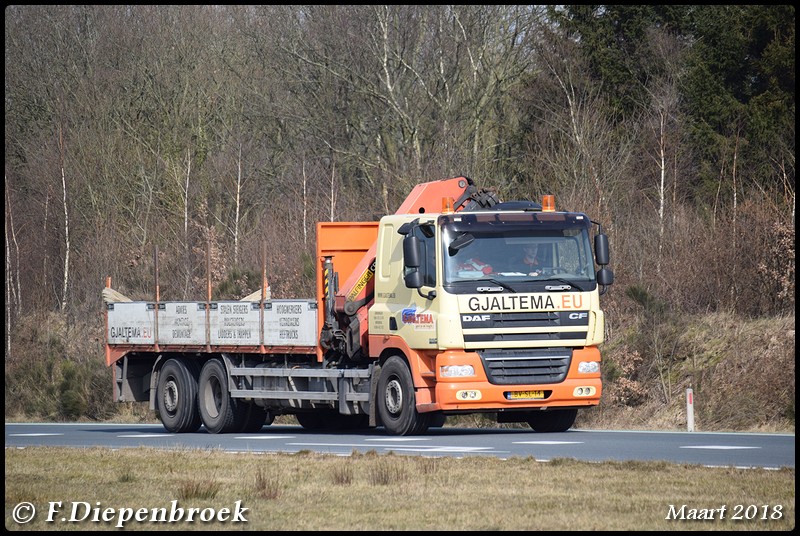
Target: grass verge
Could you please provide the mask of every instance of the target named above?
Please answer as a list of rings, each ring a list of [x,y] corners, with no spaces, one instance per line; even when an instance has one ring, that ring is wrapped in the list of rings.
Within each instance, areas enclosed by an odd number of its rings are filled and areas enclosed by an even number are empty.
[[[657,462],[610,462],[598,464],[559,459],[544,464],[529,458],[500,459],[479,457],[433,458],[371,453],[342,457],[305,452],[292,454],[227,453],[215,450],[159,450],[143,448],[119,450],[35,447],[5,450],[5,527],[12,530],[114,530],[127,509],[147,509],[139,516],[147,519],[164,508],[168,520],[173,502],[185,512],[196,507],[200,516],[226,508],[232,511],[227,522],[210,521],[178,522],[126,521],[123,525],[126,530],[461,530],[787,530],[795,527],[795,471],[698,467]],[[38,511],[31,523],[19,524],[13,518],[17,504],[29,501]],[[245,509],[246,522],[232,522],[237,500]],[[673,511],[687,517],[708,517],[715,508],[714,519],[667,519]],[[47,523],[48,512],[57,501],[63,504]],[[733,519],[738,509],[742,519]]]

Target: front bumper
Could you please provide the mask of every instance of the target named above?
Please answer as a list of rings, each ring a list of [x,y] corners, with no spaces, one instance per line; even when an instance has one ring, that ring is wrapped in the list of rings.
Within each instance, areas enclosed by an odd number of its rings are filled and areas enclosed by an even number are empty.
[[[564,380],[552,383],[528,383],[522,384],[490,382],[479,354],[472,352],[444,352],[436,357],[436,384],[433,398],[441,411],[450,412],[472,412],[492,410],[539,409],[544,408],[594,406],[599,404],[602,393],[602,382],[599,370],[594,373],[578,373],[580,363],[588,361],[600,363],[600,353],[596,347],[586,347],[573,350],[570,364]],[[472,365],[475,375],[462,377],[442,377],[441,370],[444,365]]]
[[[602,387],[600,379],[589,380],[569,379],[559,384],[541,385],[494,385],[487,382],[447,382],[437,383],[435,390],[435,398],[440,409],[446,412],[521,409],[534,409],[562,407],[595,406],[599,404]],[[578,390],[592,394],[586,396],[575,395]],[[523,398],[511,398],[514,393],[519,393]],[[539,394],[543,394],[543,398],[530,398]]]

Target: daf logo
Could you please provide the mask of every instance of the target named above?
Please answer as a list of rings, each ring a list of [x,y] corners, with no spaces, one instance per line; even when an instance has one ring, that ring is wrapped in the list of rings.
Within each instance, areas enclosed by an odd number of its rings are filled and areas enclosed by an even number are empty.
[[[569,319],[574,320],[582,319],[588,317],[588,313],[586,312],[582,312],[580,313],[570,313],[569,315]]]
[[[491,315],[462,315],[462,322],[483,322],[491,320]]]

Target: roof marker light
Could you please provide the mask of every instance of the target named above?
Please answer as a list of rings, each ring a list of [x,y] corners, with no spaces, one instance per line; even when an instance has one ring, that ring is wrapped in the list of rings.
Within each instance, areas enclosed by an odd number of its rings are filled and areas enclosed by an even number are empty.
[[[442,197],[442,214],[450,214],[454,213],[453,205],[454,201],[452,197]]]

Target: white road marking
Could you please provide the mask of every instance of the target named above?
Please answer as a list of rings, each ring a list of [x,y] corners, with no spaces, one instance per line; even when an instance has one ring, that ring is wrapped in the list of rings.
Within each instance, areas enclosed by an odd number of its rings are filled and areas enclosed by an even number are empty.
[[[149,438],[168,437],[172,437],[176,434],[163,433],[165,434],[121,434],[116,437],[123,438]]]
[[[61,436],[65,434],[59,433],[13,433],[8,436],[19,437],[30,437],[51,436]]]
[[[493,447],[467,447],[445,446],[429,446],[416,448],[410,447],[385,447],[391,450],[398,451],[432,452],[468,452],[493,451]]]
[[[326,443],[299,442],[295,443],[287,443],[287,445],[300,446],[322,446],[345,447],[368,447],[372,445],[370,445],[351,443],[353,444],[343,443]]]
[[[415,448],[409,447],[397,447],[390,445],[379,445],[380,448],[391,450],[411,450],[423,452],[465,452],[492,451],[494,447],[462,447],[448,446],[426,445]],[[331,447],[374,447],[374,445],[351,443],[304,443],[287,443],[287,445],[320,447],[324,446]]]
[[[544,440],[540,441],[516,441],[511,443],[516,444],[522,444],[543,445],[559,445],[578,444],[582,444],[585,442],[573,441],[551,441]]]
[[[395,438],[369,438],[364,441],[389,441],[395,442],[418,441],[429,441],[433,438],[411,437],[399,437]]]
[[[237,436],[233,439],[245,440],[256,439],[293,439],[297,436],[290,436],[268,435],[262,435],[258,436],[254,435],[255,436]]]
[[[722,450],[728,450],[751,449],[757,449],[762,448],[757,446],[740,446],[718,445],[706,445],[704,446],[682,446],[679,448],[688,449],[699,449]]]

